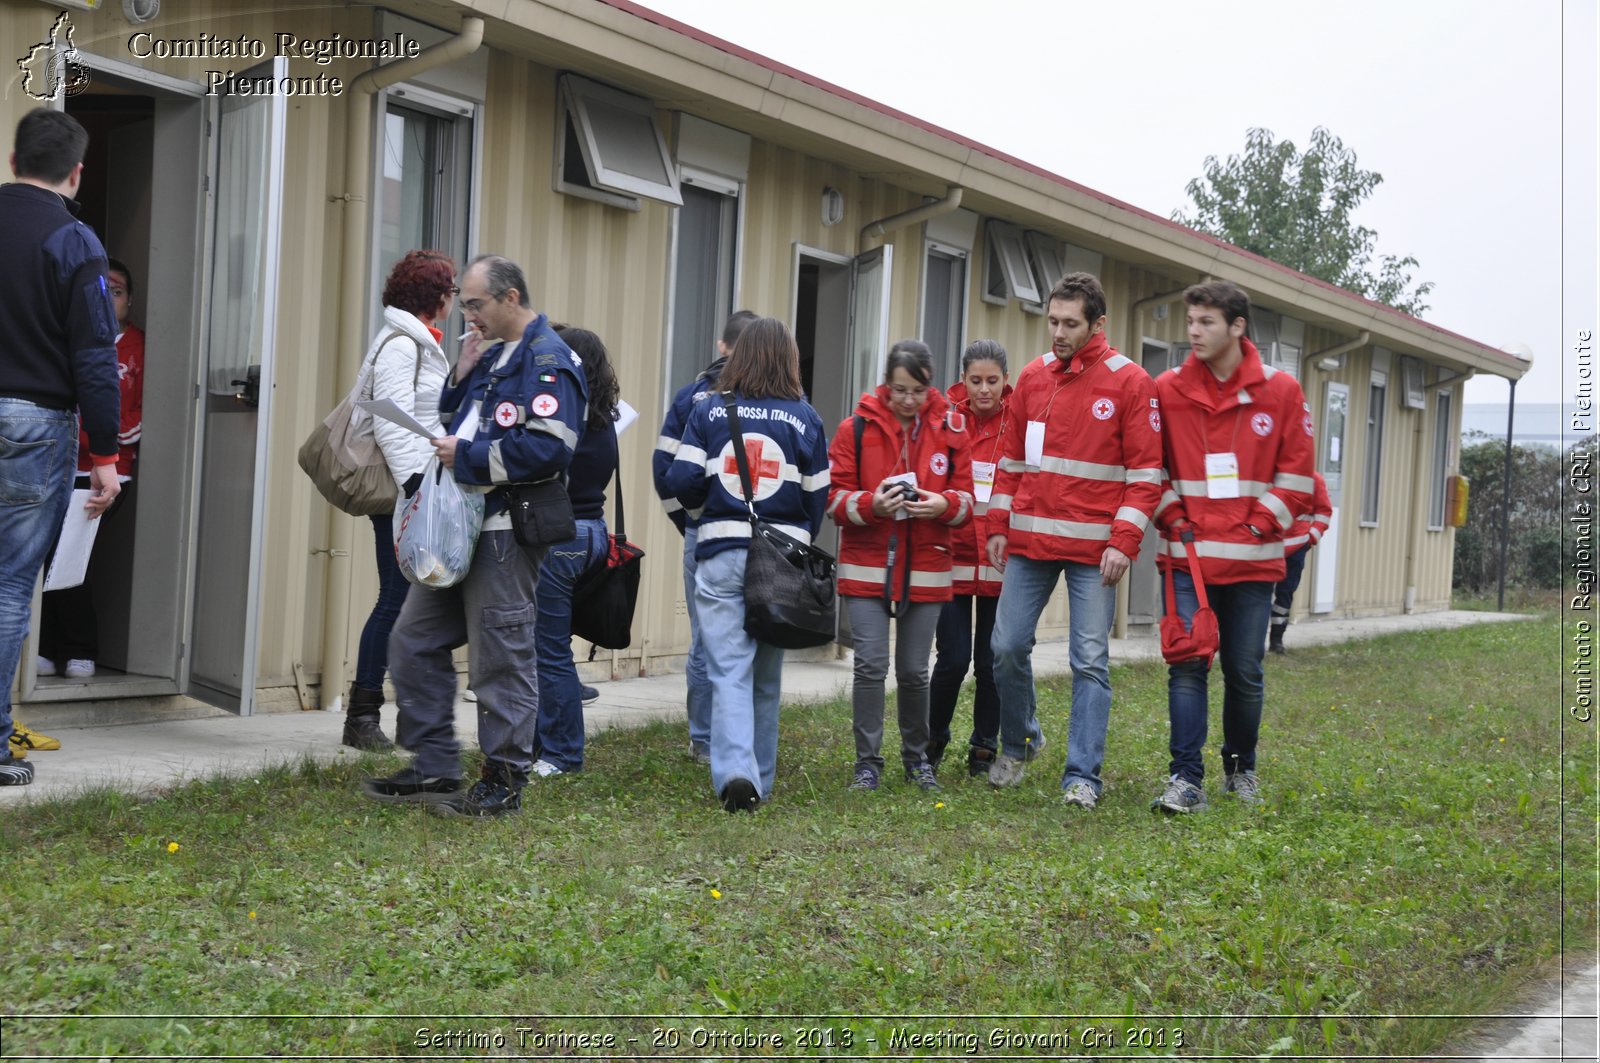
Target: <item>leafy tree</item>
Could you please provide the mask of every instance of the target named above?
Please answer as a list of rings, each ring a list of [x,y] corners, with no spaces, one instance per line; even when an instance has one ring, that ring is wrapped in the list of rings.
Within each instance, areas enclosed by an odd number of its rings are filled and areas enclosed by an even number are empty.
[[[1424,299],[1434,286],[1431,281],[1412,285],[1411,270],[1418,266],[1417,258],[1382,255],[1374,268],[1376,232],[1352,222],[1351,215],[1383,180],[1380,173],[1359,169],[1355,153],[1320,125],[1312,131],[1310,147],[1302,155],[1291,140],[1276,141],[1270,129],[1250,128],[1244,153],[1220,161],[1215,155],[1205,158],[1204,177],[1191,180],[1186,189],[1196,208],[1192,215],[1175,210],[1173,220],[1216,236],[1245,249],[1415,316],[1429,309]]]
[[[1513,445],[1506,583],[1512,586],[1559,587],[1564,567],[1561,491],[1566,470],[1570,468],[1575,447],[1564,454],[1551,447]],[[1498,583],[1504,507],[1505,441],[1473,432],[1461,450],[1459,468],[1470,484],[1467,526],[1456,530],[1453,587],[1474,592],[1495,587]]]

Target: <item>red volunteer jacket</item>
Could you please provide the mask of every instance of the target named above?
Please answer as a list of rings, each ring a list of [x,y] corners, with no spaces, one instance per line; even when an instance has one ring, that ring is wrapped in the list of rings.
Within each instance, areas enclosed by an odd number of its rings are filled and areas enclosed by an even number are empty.
[[[1204,580],[1209,584],[1281,580],[1285,575],[1284,542],[1296,515],[1310,508],[1314,490],[1313,423],[1299,383],[1290,375],[1263,364],[1257,348],[1247,339],[1239,340],[1245,357],[1230,380],[1219,382],[1192,353],[1182,366],[1162,374],[1155,383],[1164,422],[1165,479],[1155,519],[1169,540],[1158,564],[1187,563],[1185,546],[1170,530],[1182,518],[1192,523]],[[1207,453],[1237,455],[1238,497],[1211,498],[1207,481]]]
[[[129,323],[118,337],[115,345],[119,380],[120,417],[116,469],[119,477],[132,477],[142,431],[142,390],[145,356],[145,336],[141,329]],[[89,473],[93,466],[88,433],[80,430],[79,473]]]
[[[894,599],[927,602],[948,601],[952,595],[951,528],[967,523],[972,513],[971,463],[965,452],[969,441],[962,415],[952,410],[938,389],[931,389],[919,419],[905,430],[889,407],[886,385],[862,396],[854,413],[865,419],[858,469],[853,416],[842,421],[830,444],[831,482],[828,513],[840,527],[840,555],[837,570],[839,594],[851,597],[883,597],[886,577]],[[872,512],[872,493],[885,478],[909,471],[914,472],[919,489],[941,492],[950,504],[939,520],[880,518]],[[890,536],[897,542],[893,572],[887,569]],[[903,592],[909,562],[909,596]]]
[[[1286,554],[1301,548],[1318,545],[1329,527],[1332,517],[1332,504],[1323,475],[1313,472],[1314,487],[1311,510],[1297,515],[1285,541]]]
[[[989,535],[1008,535],[1008,555],[1098,565],[1108,545],[1134,559],[1160,495],[1162,422],[1152,381],[1142,367],[1110,348],[1103,334],[1098,334],[1066,363],[1050,352],[1026,366],[1017,379],[1009,404],[1001,461],[987,518]],[[1044,422],[1042,454],[1038,465],[1025,464],[1028,422]]]
[[[1003,575],[989,565],[986,548],[988,522],[985,518],[990,503],[978,500],[976,476],[974,472],[974,520],[951,535],[953,594],[999,597]],[[1009,400],[1013,390],[1010,384],[1005,388],[999,410],[984,419],[970,408],[965,383],[957,381],[946,393],[948,401],[966,420],[966,430],[969,437],[969,467],[978,462],[990,463],[998,469],[1003,431],[1008,419]]]

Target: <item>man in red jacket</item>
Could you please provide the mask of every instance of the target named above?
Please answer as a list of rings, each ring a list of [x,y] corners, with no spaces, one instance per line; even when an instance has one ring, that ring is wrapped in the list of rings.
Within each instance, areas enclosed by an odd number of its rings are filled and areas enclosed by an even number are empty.
[[[1088,273],[1064,276],[1051,292],[1047,310],[1053,350],[1024,368],[1014,387],[987,519],[989,563],[1004,573],[992,644],[996,686],[1000,701],[1001,749],[988,774],[992,787],[1016,786],[1027,762],[1042,750],[1045,740],[1038,724],[1031,661],[1037,623],[1060,575],[1066,580],[1069,602],[1069,659],[1073,675],[1067,758],[1061,785],[1065,802],[1092,810],[1103,790],[1100,775],[1112,698],[1109,677],[1109,639],[1116,601],[1115,586],[1131,565],[1160,494],[1161,422],[1152,381],[1141,367],[1109,347],[1105,334],[1106,300],[1099,281]]]
[[[1312,420],[1300,386],[1291,376],[1264,364],[1256,347],[1245,337],[1250,311],[1248,296],[1231,282],[1213,281],[1187,289],[1187,334],[1193,350],[1182,366],[1161,375],[1155,383],[1164,422],[1163,447],[1166,475],[1155,518],[1168,541],[1158,564],[1171,570],[1175,603],[1167,603],[1188,627],[1197,608],[1197,596],[1188,565],[1188,549],[1196,552],[1210,605],[1216,615],[1224,683],[1222,759],[1225,773],[1224,791],[1252,804],[1260,800],[1256,768],[1256,748],[1264,700],[1263,657],[1274,584],[1285,576],[1284,539],[1297,515],[1310,507],[1313,484]],[[1207,735],[1207,687],[1210,657],[1174,663],[1169,667],[1170,778],[1152,807],[1183,814],[1206,807],[1202,751]]]

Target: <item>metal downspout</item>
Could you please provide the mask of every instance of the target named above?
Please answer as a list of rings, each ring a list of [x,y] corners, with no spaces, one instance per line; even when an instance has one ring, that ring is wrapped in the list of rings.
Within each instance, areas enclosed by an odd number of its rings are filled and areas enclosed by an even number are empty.
[[[370,237],[368,199],[372,168],[373,97],[378,91],[421,72],[457,60],[477,50],[484,38],[484,19],[474,16],[464,18],[458,36],[428,48],[413,58],[367,70],[351,81],[345,144],[345,192],[334,198],[344,203],[340,301],[335,396],[343,396],[353,387],[359,366],[351,352],[365,351],[367,315],[365,277]],[[342,708],[351,589],[351,557],[354,523],[344,512],[329,506],[326,537],[328,560],[325,588],[319,701],[325,710],[338,711]]]
[[[952,212],[960,206],[964,191],[961,186],[951,186],[943,199],[901,212],[869,223],[862,228],[858,241],[858,250],[866,250],[867,242],[877,240],[892,231]]]

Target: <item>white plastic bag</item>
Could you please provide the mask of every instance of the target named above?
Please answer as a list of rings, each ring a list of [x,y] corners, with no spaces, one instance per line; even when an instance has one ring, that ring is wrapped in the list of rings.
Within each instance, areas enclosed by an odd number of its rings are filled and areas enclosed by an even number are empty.
[[[420,487],[410,499],[402,499],[395,510],[394,541],[398,567],[409,581],[422,586],[440,588],[454,586],[466,577],[482,523],[485,496],[481,493],[465,491],[435,458],[425,466]]]

